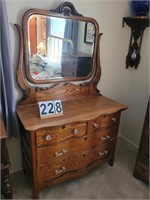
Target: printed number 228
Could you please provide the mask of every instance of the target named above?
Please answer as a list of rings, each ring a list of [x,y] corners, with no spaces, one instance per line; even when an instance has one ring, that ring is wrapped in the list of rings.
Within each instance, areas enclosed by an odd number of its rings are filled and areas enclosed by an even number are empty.
[[[40,111],[40,115],[48,115],[61,114],[63,113],[61,101],[59,100],[55,100],[57,101],[52,101],[40,102],[39,105]]]

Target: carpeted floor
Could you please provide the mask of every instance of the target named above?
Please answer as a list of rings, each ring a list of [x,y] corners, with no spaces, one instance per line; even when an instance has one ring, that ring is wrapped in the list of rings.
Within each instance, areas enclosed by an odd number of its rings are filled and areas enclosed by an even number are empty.
[[[45,189],[41,191],[39,195],[39,199],[99,199],[140,199],[138,200],[145,199],[149,199],[149,190],[148,185],[133,177],[133,172],[137,154],[137,149],[126,141],[119,137],[117,144],[116,157],[115,162],[113,167],[111,167],[106,163],[90,172],[89,174],[81,178],[75,180],[60,184],[54,187],[50,187]],[[11,180],[13,187],[13,199],[32,199],[32,188],[27,179],[26,174],[25,176],[21,170],[11,175]]]

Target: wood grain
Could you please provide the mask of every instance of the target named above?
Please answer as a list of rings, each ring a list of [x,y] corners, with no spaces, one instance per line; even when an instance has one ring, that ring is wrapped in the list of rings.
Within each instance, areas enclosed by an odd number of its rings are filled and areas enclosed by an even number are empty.
[[[42,146],[44,146],[56,144],[60,143],[72,137],[80,137],[86,134],[86,123],[75,123],[75,124],[63,126],[44,129],[38,130],[36,133],[36,141],[37,147]],[[50,140],[46,140],[46,136],[49,135],[51,139]],[[76,135],[74,132],[74,130],[77,130],[78,132]]]
[[[103,96],[97,96],[89,95],[91,96],[84,97],[80,99],[76,99],[71,101],[63,101],[62,104],[63,109],[64,113],[63,116],[54,117],[48,118],[40,119],[38,107],[38,104],[33,104],[23,107],[25,106],[18,106],[17,109],[17,113],[22,123],[26,130],[31,131],[37,130],[44,127],[45,128],[47,127],[60,126],[77,122],[82,122],[96,118],[101,115],[114,113],[118,111],[127,109],[127,107],[114,101]]]
[[[42,165],[38,167],[38,179],[40,182],[43,181],[48,181],[48,180],[56,178],[63,175],[63,174],[75,171],[77,171],[81,170],[92,163],[97,160],[102,160],[106,159],[109,155],[109,146],[97,146],[96,148],[92,149],[88,149],[88,151],[77,151],[77,153],[75,154],[73,154],[60,162],[55,162],[54,164],[48,165]],[[100,151],[102,153],[107,150],[108,154],[100,155],[99,154]],[[56,172],[57,169],[58,175]],[[65,168],[64,169],[64,170],[61,169]]]
[[[133,175],[137,178],[143,181],[149,185],[149,101],[148,104],[145,117],[142,133],[140,143],[139,148],[135,165],[135,167]]]
[[[43,182],[39,182],[39,191],[46,187],[53,186],[55,185],[63,182],[66,181],[78,178],[85,175],[91,171],[91,170],[104,163],[104,161],[105,163],[107,159],[110,159],[108,158],[103,160],[101,159],[97,160],[84,168],[80,169],[82,170],[75,171],[68,173],[64,174],[64,175],[59,177],[55,179],[51,179],[47,181]]]
[[[0,115],[0,139],[4,139],[7,138],[6,130],[4,124],[1,114]]]
[[[73,155],[82,153],[87,151],[87,150],[95,148],[97,145],[101,145],[101,147],[105,147],[107,145],[116,138],[117,133],[115,131],[115,127],[113,127],[113,132],[112,129],[100,131],[90,134],[88,134],[79,138],[72,138],[56,145],[48,146],[41,147],[37,148],[37,164],[38,166],[43,165],[48,165],[52,164],[56,162],[59,162],[68,157],[70,157]],[[108,133],[111,137],[110,139],[103,141],[101,140],[101,136],[106,136]],[[56,156],[56,154],[58,154],[61,156]]]

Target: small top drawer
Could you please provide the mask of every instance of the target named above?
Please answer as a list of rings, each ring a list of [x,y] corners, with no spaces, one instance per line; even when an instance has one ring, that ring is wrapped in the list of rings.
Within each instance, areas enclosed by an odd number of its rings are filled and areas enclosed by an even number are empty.
[[[58,127],[46,128],[41,129],[37,131],[36,132],[36,145],[39,146],[51,145],[59,143],[66,140],[67,139],[73,137],[78,137],[82,136],[86,134],[86,123],[80,123],[76,124],[75,124]]]
[[[94,120],[89,121],[88,126],[88,131],[90,132],[103,128],[108,128],[116,124],[118,124],[120,116],[120,112],[116,112],[118,113],[106,114],[102,115],[97,118]]]

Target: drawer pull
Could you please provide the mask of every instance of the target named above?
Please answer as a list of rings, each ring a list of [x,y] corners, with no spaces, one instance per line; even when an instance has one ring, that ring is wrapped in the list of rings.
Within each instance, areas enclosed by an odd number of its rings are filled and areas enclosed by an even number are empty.
[[[99,126],[99,124],[95,123],[93,123],[93,126],[96,128],[100,127]]]
[[[66,151],[68,150],[62,149],[60,153],[58,152],[55,153],[55,156],[58,157],[63,155],[68,152]]]
[[[46,137],[46,141],[50,141],[52,139],[50,135],[47,135]]]
[[[67,169],[63,166],[60,170],[55,170],[55,173],[56,175],[61,173],[65,171]]]
[[[111,139],[110,138],[110,136],[108,135],[104,136],[106,137],[101,136],[100,139],[103,141]]]
[[[99,156],[103,156],[108,154],[108,151],[106,150],[103,152],[99,152]]]
[[[105,136],[107,137],[105,138],[110,139],[110,136],[108,135]]]
[[[78,134],[79,132],[79,130],[75,128],[73,131],[74,134]]]
[[[112,116],[112,121],[115,122],[116,122],[117,118],[113,117]]]

